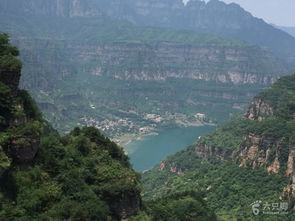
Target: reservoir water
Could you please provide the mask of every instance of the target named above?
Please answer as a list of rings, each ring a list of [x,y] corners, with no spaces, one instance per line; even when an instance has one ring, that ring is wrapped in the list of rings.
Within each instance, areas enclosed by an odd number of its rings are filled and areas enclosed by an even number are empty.
[[[160,131],[158,135],[145,136],[142,140],[137,140],[133,141],[128,145],[125,148],[129,154],[130,159],[134,169],[137,171],[141,171],[145,170],[150,169],[154,166],[159,163],[169,155],[173,154],[179,151],[192,144],[199,136],[203,136],[214,130],[216,128],[213,126],[201,126],[197,127],[189,127],[177,128]]]

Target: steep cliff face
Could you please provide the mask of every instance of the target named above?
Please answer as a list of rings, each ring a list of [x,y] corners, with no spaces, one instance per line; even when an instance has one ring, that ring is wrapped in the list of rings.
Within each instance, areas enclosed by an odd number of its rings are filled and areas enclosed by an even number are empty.
[[[120,80],[158,80],[162,81],[171,78],[182,78],[238,84],[258,84],[267,85],[271,83],[281,75],[286,72],[282,64],[269,53],[258,48],[247,46],[229,46],[210,44],[203,46],[201,42],[197,45],[161,42],[148,44],[142,43],[117,42],[100,45],[88,45],[77,42],[68,43],[60,42],[39,42],[38,46],[33,53],[36,53],[41,50],[59,47],[56,51],[58,57],[64,56],[62,63],[54,57],[50,57],[49,54],[44,56],[51,60],[42,60],[40,65],[47,66],[49,62],[53,64],[49,67],[58,73],[58,78],[63,79],[68,75],[73,75],[81,72],[92,75],[113,77]],[[26,51],[23,57],[26,62],[25,70],[31,70],[30,64],[36,64],[37,60],[32,60],[34,55],[30,57],[25,57]],[[19,47],[24,50],[29,47],[33,47],[33,41],[19,43]],[[40,55],[35,54],[35,59]]]
[[[274,115],[273,114],[273,109],[270,104],[258,98],[255,98],[250,104],[247,114],[244,116],[251,120],[256,120],[260,121],[265,119],[265,117]]]
[[[151,28],[146,29],[115,22],[77,18],[68,20],[63,18],[48,21],[29,18],[14,28],[15,22],[12,17],[12,25],[6,25],[6,30],[13,34],[13,42],[21,49],[21,58],[24,62],[21,83],[22,87],[30,90],[44,112],[46,119],[62,132],[69,131],[78,124],[86,125],[81,119],[85,117],[85,113],[98,122],[105,118],[114,121],[125,117],[113,111],[114,118],[104,114],[104,109],[121,110],[127,112],[131,109],[137,109],[139,117],[154,111],[161,113],[169,112],[182,113],[191,113],[194,105],[194,112],[204,112],[211,120],[223,121],[230,113],[244,110],[249,100],[259,90],[287,72],[283,64],[270,53],[260,48],[235,41],[227,40],[204,34]],[[29,32],[17,33],[25,27],[29,30],[36,30],[37,39],[31,37]],[[112,90],[107,89],[103,81],[111,81]],[[134,100],[140,100],[141,105],[134,105]],[[167,94],[171,96],[173,100],[167,100]],[[91,108],[92,103],[97,109]],[[139,125],[143,127],[148,125]]]
[[[21,15],[31,15],[54,16],[68,17],[83,16],[94,16],[98,17],[103,13],[98,8],[92,6],[96,6],[96,0],[88,0],[84,1],[80,0],[46,0],[41,2],[37,0],[24,1],[16,0],[11,1],[5,0],[1,2],[1,8],[0,12],[6,14],[13,13],[17,13]]]
[[[22,135],[14,136],[12,137],[10,143],[8,144],[8,148],[7,155],[11,158],[12,158],[14,163],[19,164],[30,164],[34,159],[40,147],[40,134],[20,134]]]
[[[287,176],[291,179],[291,183],[289,185],[284,188],[283,193],[281,197],[283,199],[285,199],[291,201],[294,199],[295,193],[295,156],[295,148],[293,147],[290,152],[289,156],[288,157],[287,167],[286,176]],[[295,210],[295,204],[293,207],[293,210]]]
[[[281,140],[278,140],[272,137],[266,137],[259,135],[248,134],[244,136],[244,140],[238,149],[233,152],[233,158],[239,166],[252,167],[253,169],[257,167],[264,167],[268,172],[277,174],[281,172],[281,173],[285,174],[289,173],[290,168],[287,167],[286,171],[280,171],[282,164],[286,164],[285,160],[286,160],[283,152],[286,147],[281,145]],[[292,156],[292,152],[290,149],[289,155]]]
[[[161,1],[139,1],[127,0],[123,2],[119,0],[113,0],[109,1],[105,0],[52,0],[46,0],[41,3],[37,0],[32,0],[25,2],[17,0],[7,1],[9,0],[3,0],[1,3],[1,12],[7,13],[14,12],[24,15],[35,15],[69,17],[98,17],[104,13],[116,18],[120,18],[129,19],[134,22],[139,22],[134,20],[140,16],[149,16],[153,15],[157,17],[152,20],[154,21],[160,18],[159,14],[164,13],[164,18],[168,19],[171,15],[172,11],[176,12],[183,8],[184,6],[182,2],[178,0],[169,1],[165,0]],[[15,4],[19,6],[18,8],[14,9]]]
[[[186,78],[237,84],[268,84],[274,80],[275,76],[271,77],[271,75],[277,73],[266,69],[265,72],[270,74],[267,76],[260,75],[254,71],[261,68],[254,66],[253,59],[253,54],[258,57],[266,58],[260,64],[272,63],[275,68],[283,70],[279,63],[269,55],[264,54],[264,52],[252,51],[251,55],[246,53],[252,50],[249,48],[230,47],[226,48],[217,46],[209,45],[205,47],[168,43],[161,43],[155,46],[138,46],[124,45],[117,48],[112,46],[107,48],[102,52],[108,57],[102,59],[102,63],[106,64],[110,67],[118,69],[126,64],[130,58],[134,56],[135,61],[139,59],[141,61],[138,69],[132,70],[130,74],[128,70],[122,70],[126,73],[123,75],[115,71],[108,71],[108,74],[123,79],[152,80],[164,80],[168,78]],[[253,63],[253,68],[251,71],[242,65],[246,63]],[[149,68],[152,63],[156,70],[148,71],[145,67]],[[121,54],[122,50],[126,53]],[[114,61],[111,63],[108,61]]]
[[[5,34],[0,34],[0,46],[1,50],[0,55],[0,93],[1,97],[0,102],[0,147],[1,163],[0,176],[13,164],[30,164],[34,158],[39,149],[40,143],[40,129],[41,129],[39,120],[41,120],[38,112],[35,108],[35,104],[27,93],[19,89],[19,84],[21,68],[21,62],[15,57],[19,54],[17,49],[9,44],[8,36]]]
[[[291,207],[294,197],[294,170],[295,166],[294,161],[294,116],[295,110],[294,106],[295,96],[294,89],[295,75],[291,75],[280,79],[274,84],[270,88],[266,89],[256,96],[250,104],[248,111],[242,118],[234,119],[208,136],[201,137],[195,144],[162,162],[157,170],[159,177],[170,169],[173,176],[177,174],[185,176],[194,172],[199,173],[199,165],[208,162],[217,165],[221,165],[231,162],[241,168],[250,168],[254,170],[258,170],[262,169],[270,174],[275,174],[289,179],[290,184],[281,189],[281,200],[289,200]],[[164,185],[170,185],[168,181]]]
[[[9,44],[8,36],[0,33],[0,162],[0,220],[6,220],[8,216],[12,219],[36,220],[49,219],[61,220],[66,219],[103,220],[112,219],[121,220],[137,214],[141,209],[141,203],[139,177],[131,167],[127,157],[121,148],[104,136],[95,128],[90,127],[81,129],[77,128],[71,132],[68,136],[62,137],[43,119],[34,101],[27,92],[18,88],[18,83],[20,75],[19,62],[16,56],[17,49]],[[7,74],[6,69],[12,70]]]
[[[295,39],[286,33],[266,23],[260,19],[254,17],[236,4],[226,4],[220,1],[213,0],[207,3],[200,0],[191,0],[185,6],[181,0],[163,0],[159,1],[149,0],[129,0],[125,1],[115,0],[104,1],[92,0],[63,0],[65,1],[57,0],[52,1],[46,0],[41,2],[37,0],[19,1],[21,0],[3,0],[0,4],[0,13],[9,14],[17,14],[23,16],[31,15],[36,16],[71,17],[101,17],[103,14],[115,19],[126,20],[136,24],[143,25],[184,29],[215,34],[221,36],[243,40],[269,48],[272,51],[278,56],[286,60],[291,63],[295,61],[295,52],[293,49],[295,45]]]
[[[106,119],[117,122],[130,116],[123,116],[115,110],[127,112],[131,109],[136,109],[138,121],[143,122],[142,117],[151,112],[191,114],[195,112],[204,113],[213,121],[223,121],[232,113],[243,111],[250,99],[263,87],[272,83],[279,77],[288,72],[283,62],[264,49],[238,41],[225,39],[210,35],[187,31],[163,28],[170,18],[172,9],[175,15],[183,16],[184,5],[179,1],[110,1],[49,1],[44,1],[44,6],[36,1],[2,1],[6,8],[0,15],[1,28],[12,36],[14,44],[19,46],[24,63],[21,87],[30,90],[37,102],[41,104],[46,118],[61,132],[68,132],[77,125],[88,125],[84,116],[93,119],[93,125],[99,124]],[[144,20],[149,17],[153,17],[155,21],[161,18],[162,28],[136,26],[123,20],[128,20],[133,23],[144,24]],[[95,10],[102,7],[104,15],[91,14],[88,10]],[[108,78],[111,86],[114,90],[108,90],[103,83]],[[137,13],[147,13],[147,18]],[[200,8],[208,6],[200,2]],[[167,95],[174,99],[168,101]],[[138,128],[148,126],[140,124]],[[141,105],[134,105],[136,100]],[[15,10],[15,13],[4,14]],[[73,12],[74,8],[79,12]],[[165,12],[165,16],[159,12]]]
[[[19,46],[24,64],[23,79],[29,78],[24,85],[31,90],[33,82],[37,88],[51,87],[50,76],[56,74],[55,78],[62,79],[69,75],[75,75],[79,73],[91,74],[99,76],[110,76],[118,79],[157,80],[164,80],[168,78],[186,78],[237,84],[269,84],[279,77],[288,72],[282,62],[274,57],[271,53],[260,48],[235,41],[223,39],[208,35],[182,31],[173,31],[165,29],[149,28],[142,28],[104,18],[95,20],[83,18],[69,19],[60,18],[47,21],[46,17],[37,18],[28,16],[24,21],[20,21],[16,15],[8,18],[4,16],[2,22],[3,30],[11,34],[13,38],[13,43]],[[29,30],[34,30],[33,36]],[[84,29],[83,34],[78,30]],[[32,66],[38,66],[38,70]]]
[[[230,126],[223,128],[209,136],[208,139],[203,138],[195,148],[196,154],[200,157],[222,162],[223,158],[221,158],[219,152],[230,151],[228,160],[232,160],[241,167],[252,167],[253,169],[261,167],[271,173],[284,175],[290,179],[291,184],[284,188],[284,192],[282,199],[295,197],[294,192],[294,112],[294,102],[295,98],[294,87],[295,75],[282,78],[270,88],[265,90],[254,98],[250,105],[247,113],[241,121]],[[237,142],[228,142],[229,139],[233,140],[238,137]],[[213,149],[218,149],[215,153],[211,153]]]
[[[203,192],[210,206],[216,209],[218,215],[225,220],[244,219],[251,219],[264,220],[265,214],[254,216],[249,205],[259,199],[263,202],[277,202],[286,206],[276,214],[271,214],[277,220],[282,218],[287,220],[293,218],[294,200],[295,196],[294,171],[295,166],[294,161],[294,132],[295,125],[294,121],[295,83],[295,74],[280,79],[269,88],[264,90],[255,97],[251,103],[248,112],[243,117],[235,118],[209,135],[202,137],[191,146],[173,155],[168,157],[152,169],[143,173],[144,198],[155,198],[169,192],[176,192],[189,189],[198,189]],[[238,200],[233,204],[238,195]],[[233,210],[238,210],[237,214]]]
[[[219,162],[221,162],[226,161],[231,159],[231,151],[227,150],[222,150],[224,149],[213,147],[215,146],[210,146],[206,144],[201,144],[196,146],[195,151],[197,156],[203,159],[211,160],[213,159]]]

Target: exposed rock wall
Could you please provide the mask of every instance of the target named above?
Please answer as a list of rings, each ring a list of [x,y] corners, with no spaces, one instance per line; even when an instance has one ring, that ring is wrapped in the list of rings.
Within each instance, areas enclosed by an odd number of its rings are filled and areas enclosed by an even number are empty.
[[[294,199],[295,195],[295,148],[293,147],[290,151],[288,157],[287,168],[286,172],[286,176],[290,177],[291,181],[291,183],[287,186],[284,188],[283,193],[281,197],[282,199],[287,200],[285,199],[290,200]],[[294,204],[293,210],[295,210],[295,206]]]
[[[248,109],[248,111],[246,115],[245,115],[248,119],[252,120],[256,120],[260,121],[264,119],[265,119],[266,116],[272,116],[274,112],[273,109],[270,104],[265,101],[260,99],[261,98],[255,98],[251,103]]]
[[[34,41],[17,41],[13,42],[18,45],[21,50],[22,58],[24,61],[24,86],[27,88],[43,88],[48,87],[52,84],[46,82],[46,78],[55,74],[57,79],[63,79],[68,76],[82,73],[100,76],[110,76],[118,79],[127,80],[158,80],[163,81],[169,78],[181,78],[196,79],[208,81],[214,81],[222,83],[245,84],[257,84],[268,85],[274,82],[285,70],[281,63],[267,52],[255,47],[226,46],[210,45],[203,46],[164,42],[156,44],[132,43],[122,42],[103,44],[95,44],[89,45],[76,42],[50,41],[39,41],[35,45]],[[32,65],[40,67],[36,73],[32,72]],[[266,70],[256,65],[259,63],[253,61],[256,60],[261,64],[265,64]],[[53,49],[55,52],[55,57],[49,55]],[[32,48],[33,50],[29,55],[27,49]],[[40,60],[39,57],[49,58],[45,60]],[[32,81],[32,76],[36,80]],[[62,61],[58,57],[62,58]]]
[[[294,119],[294,109],[290,105],[294,99],[294,89],[293,87],[294,75],[292,75],[281,79],[270,88],[257,95],[250,104],[247,112],[244,116],[243,122],[237,122],[236,130],[241,132],[235,133],[235,127],[231,125],[221,129],[221,132],[211,135],[212,141],[205,140],[196,144],[196,155],[204,159],[214,160],[218,161],[231,160],[241,167],[250,167],[254,169],[260,167],[271,173],[283,175],[290,178],[290,184],[284,188],[281,199],[287,199],[294,202],[295,194],[295,156],[294,139],[292,134]],[[228,154],[229,157],[223,157],[226,150],[226,145],[232,145]],[[219,151],[211,144],[220,144],[223,148]],[[218,139],[223,135],[222,131],[224,132],[224,136],[228,136],[228,139],[223,139],[218,143]],[[239,135],[241,139],[237,139],[235,143],[228,142],[229,139],[238,138]],[[227,130],[229,131],[227,135]]]
[[[172,173],[176,174],[181,175],[185,174],[185,172],[182,168],[178,168],[174,163],[171,164],[165,160],[161,162],[159,166],[159,170],[162,171],[166,168],[167,169]]]
[[[96,16],[96,17],[101,15],[101,10],[95,6],[95,0],[41,0],[43,1],[37,0],[31,0],[27,1],[17,0],[3,0],[0,5],[1,5],[0,12],[5,13],[16,13],[24,15],[36,15],[49,16],[70,17],[81,16],[85,17],[92,16]],[[19,7],[14,7],[17,5]]]
[[[104,14],[116,19],[120,19],[127,20],[133,23],[142,25],[168,27],[186,29],[214,34],[224,37],[234,38],[243,40],[269,48],[279,56],[291,62],[295,62],[295,39],[290,35],[269,25],[262,20],[254,17],[236,4],[226,4],[223,2],[213,0],[207,3],[200,0],[190,0],[187,5],[183,4],[182,0],[161,0],[157,1],[153,0],[61,0],[25,0],[2,0],[0,3],[0,13],[17,14],[23,16],[31,15],[36,16],[73,17],[98,17]]]
[[[248,134],[250,135],[245,135],[243,139],[244,140],[242,145],[235,151],[234,156],[235,159],[237,163],[241,166],[251,166],[254,168],[258,166],[262,166],[267,162],[269,154],[270,148],[268,145],[263,145],[264,148],[261,148],[261,146],[263,138],[260,136],[252,134]],[[271,140],[266,139],[265,142],[268,144],[272,144],[273,140],[269,139]]]
[[[294,146],[291,150],[290,148],[290,152],[289,152],[287,165],[286,176],[291,177],[293,181],[294,185],[295,183],[295,148]]]
[[[232,155],[231,151],[222,149],[215,147],[210,146],[205,144],[200,144],[195,147],[196,155],[201,158],[208,160],[212,160],[221,162],[224,161],[230,160],[232,158],[231,154]]]
[[[14,161],[15,163],[22,164],[30,164],[33,160],[39,149],[40,145],[40,137],[38,136],[33,136],[35,137],[29,136],[21,136],[23,137],[13,138],[11,141],[8,154]]]

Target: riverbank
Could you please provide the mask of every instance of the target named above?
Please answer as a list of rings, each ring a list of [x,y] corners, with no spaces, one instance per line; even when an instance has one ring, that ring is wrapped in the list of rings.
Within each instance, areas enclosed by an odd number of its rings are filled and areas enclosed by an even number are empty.
[[[217,127],[211,126],[206,125],[204,126],[195,126],[181,127],[169,129],[158,131],[158,134],[155,136],[144,136],[140,139],[134,140],[126,146],[125,145],[124,150],[128,152],[133,168],[138,171],[141,171],[149,169],[158,164],[168,156],[177,152],[185,148],[195,142],[199,138],[197,137],[203,136],[214,130]]]
[[[142,134],[124,134],[118,138],[112,140],[115,142],[120,146],[122,147],[126,147],[128,145],[133,141],[138,140],[142,140],[144,137],[149,136],[153,136],[158,135],[158,133],[153,131],[153,132],[146,133]]]
[[[177,122],[176,120],[176,126],[174,127],[168,128],[170,127],[164,128],[152,128],[149,132],[143,133],[136,133],[131,134],[131,133],[124,134],[117,138],[113,139],[113,141],[117,143],[119,146],[124,147],[128,146],[131,142],[136,141],[138,141],[144,139],[145,137],[159,135],[159,132],[167,130],[180,128],[193,127],[212,126],[216,126],[215,124],[211,123],[205,123],[198,120],[199,121],[194,121],[190,122],[178,120]]]

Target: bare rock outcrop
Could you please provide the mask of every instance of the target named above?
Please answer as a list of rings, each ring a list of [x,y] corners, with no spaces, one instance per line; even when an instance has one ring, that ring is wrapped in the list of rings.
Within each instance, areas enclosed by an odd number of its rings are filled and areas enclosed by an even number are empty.
[[[251,120],[256,120],[260,121],[265,119],[266,116],[272,116],[274,113],[274,111],[270,104],[261,99],[257,98],[255,98],[251,103],[248,109],[248,111],[245,117]]]
[[[220,162],[226,161],[231,159],[232,157],[232,152],[229,150],[219,148],[210,146],[206,144],[198,144],[195,148],[196,155],[201,158],[208,160],[214,160]]]
[[[13,158],[16,163],[23,164],[27,164],[33,161],[33,160],[39,149],[40,143],[40,137],[36,136],[20,136],[22,137],[13,138],[10,145],[8,154]]]

